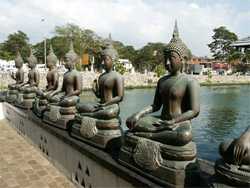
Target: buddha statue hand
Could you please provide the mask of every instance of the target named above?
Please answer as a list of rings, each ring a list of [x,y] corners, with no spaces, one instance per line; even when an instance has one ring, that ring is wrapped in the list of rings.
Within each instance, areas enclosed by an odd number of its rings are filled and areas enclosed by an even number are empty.
[[[156,126],[161,127],[159,126],[173,125],[175,123],[173,119],[169,120],[163,120],[159,119],[158,121],[155,121],[153,125]]]
[[[242,161],[243,156],[246,156],[250,148],[250,144],[249,135],[245,134],[243,134],[236,142],[234,148],[233,157],[233,161],[234,161],[236,165],[240,165]]]
[[[63,100],[68,97],[66,95],[62,95],[60,98],[60,100]]]
[[[50,92],[47,96],[47,99],[50,100],[52,98],[53,94],[51,93]]]
[[[94,105],[95,108],[106,107],[106,104],[104,103],[102,104],[98,103]]]
[[[134,126],[136,123],[140,118],[139,114],[137,113],[134,114],[128,118],[127,117],[126,123],[127,127],[131,130],[133,130]]]

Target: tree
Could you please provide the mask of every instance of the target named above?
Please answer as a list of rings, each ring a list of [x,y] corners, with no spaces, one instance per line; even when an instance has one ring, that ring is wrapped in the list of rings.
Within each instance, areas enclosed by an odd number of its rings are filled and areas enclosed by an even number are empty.
[[[123,43],[122,43],[118,41],[113,41],[114,47],[117,51],[119,55],[119,58],[123,58],[128,59],[132,62],[134,62],[135,58],[136,58],[137,52],[134,48],[134,47],[130,45],[128,46],[124,46]]]
[[[95,65],[96,63],[98,68],[99,67],[101,62],[100,58],[100,54],[102,50],[104,47],[104,40],[100,37],[95,34],[96,33],[89,29],[83,29],[78,26],[78,25],[70,23],[69,23],[64,26],[57,26],[55,27],[53,32],[51,32],[58,36],[56,37],[61,37],[60,39],[58,38],[54,40],[60,40],[61,42],[63,37],[64,39],[64,46],[69,46],[72,40],[74,46],[74,50],[79,56],[79,57],[84,53],[88,53],[90,56],[95,57]]]
[[[162,64],[161,64],[155,68],[154,71],[155,74],[153,75],[156,77],[160,77],[166,74],[166,70],[164,69]]]
[[[137,51],[137,54],[133,63],[133,66],[140,71],[144,71],[142,70],[147,69],[150,71],[153,71],[155,67],[163,63],[164,61],[164,55],[163,53],[165,45],[164,43],[149,43],[141,49]]]
[[[25,33],[19,30],[13,34],[11,34],[7,37],[9,38],[1,44],[0,49],[1,53],[0,54],[0,58],[4,60],[12,60],[16,59],[17,54],[18,50],[25,62],[26,61],[30,54],[31,44],[29,44],[29,39]]]
[[[216,28],[213,30],[215,33],[212,37],[214,41],[212,43],[208,44],[209,49],[210,47],[210,52],[213,53],[213,57],[216,59],[221,61],[222,63],[222,60],[225,60],[230,57],[231,52],[232,54],[233,47],[230,46],[231,43],[239,39],[238,38],[237,35],[231,32],[223,26]],[[221,64],[220,66],[220,73],[221,71]]]
[[[118,63],[117,63],[115,67],[115,70],[119,73],[123,75],[126,71],[126,69],[122,64]]]

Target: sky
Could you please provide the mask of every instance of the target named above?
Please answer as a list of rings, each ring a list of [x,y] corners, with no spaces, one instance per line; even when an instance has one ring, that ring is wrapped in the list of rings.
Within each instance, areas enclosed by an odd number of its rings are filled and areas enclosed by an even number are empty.
[[[1,43],[8,39],[9,34],[13,34],[19,30],[23,31],[30,39],[30,43],[34,45],[39,42],[43,41],[46,33],[46,38],[53,38],[52,32],[56,25],[62,26],[68,23],[73,23],[79,26],[83,29],[90,29],[103,38],[107,38],[111,32],[113,40],[122,42],[125,45],[132,45],[135,49],[139,49],[145,46],[149,42],[156,42],[169,43],[172,37],[175,20],[177,20],[179,35],[182,40],[191,51],[193,55],[213,57],[207,45],[213,41],[212,37],[214,34],[213,29],[223,26],[230,31],[234,33],[241,39],[250,36],[250,0],[0,0],[0,41]]]

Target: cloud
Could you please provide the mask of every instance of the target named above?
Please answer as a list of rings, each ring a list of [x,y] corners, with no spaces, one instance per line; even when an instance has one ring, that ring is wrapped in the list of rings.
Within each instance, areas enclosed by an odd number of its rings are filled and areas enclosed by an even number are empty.
[[[132,0],[71,0],[59,0],[55,1],[47,0],[28,0],[16,1],[2,0],[0,8],[0,43],[7,39],[8,35],[20,30],[27,34],[32,44],[36,44],[44,39],[44,29],[46,28],[47,38],[53,37],[52,31],[56,25],[64,25],[68,23],[73,23],[85,29],[90,29],[103,38],[107,38],[109,33],[112,33],[112,38],[121,42],[125,45],[132,45],[137,49],[141,48],[149,42],[160,42],[167,43],[171,40],[175,20],[178,21],[180,36],[194,55],[206,55],[211,56],[207,44],[212,42],[213,29],[223,25],[233,32],[241,38],[248,36],[250,32],[250,15],[249,10],[239,9],[234,2],[223,0],[218,3],[202,4],[202,0],[190,3],[182,1],[166,1],[162,0],[154,1]],[[44,22],[40,21],[45,18]]]

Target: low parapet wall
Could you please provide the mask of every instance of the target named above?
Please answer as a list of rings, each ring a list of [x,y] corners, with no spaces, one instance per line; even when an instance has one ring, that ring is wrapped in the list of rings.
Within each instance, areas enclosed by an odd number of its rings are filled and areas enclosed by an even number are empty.
[[[119,151],[100,150],[71,137],[69,132],[54,127],[43,122],[30,110],[24,110],[11,105],[11,104],[4,102],[2,104],[1,102],[3,118],[18,132],[36,148],[62,172],[78,187],[157,187],[162,186],[126,168],[118,163],[118,155]],[[198,159],[200,163],[203,175],[204,178],[214,174],[213,163],[200,159]],[[202,187],[208,184],[204,181],[202,181]]]

